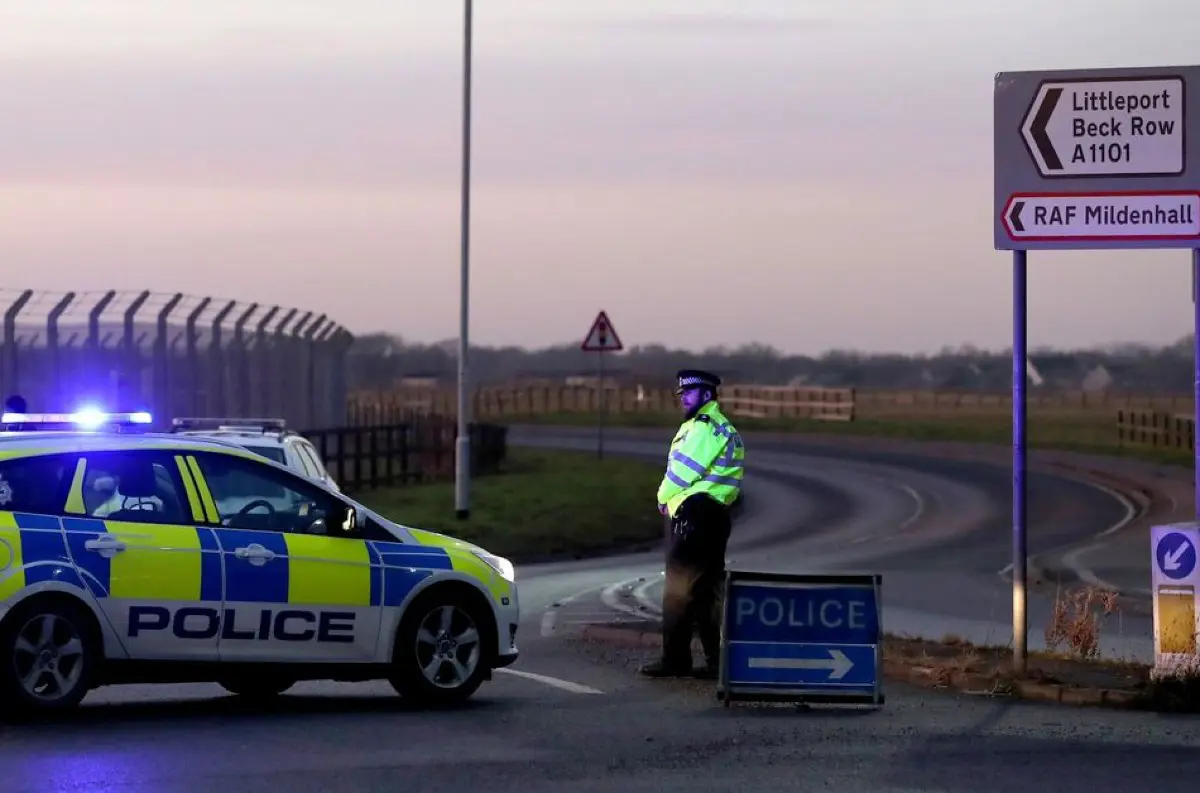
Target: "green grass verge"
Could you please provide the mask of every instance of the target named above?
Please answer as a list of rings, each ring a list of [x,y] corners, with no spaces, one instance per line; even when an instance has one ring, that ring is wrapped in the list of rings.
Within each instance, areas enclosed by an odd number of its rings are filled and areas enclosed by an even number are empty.
[[[600,460],[592,453],[511,448],[500,472],[474,479],[471,484],[469,519],[456,519],[453,483],[425,484],[361,492],[363,503],[390,519],[408,526],[440,532],[475,544],[516,561],[582,557],[655,542],[663,537],[663,520],[655,508],[655,493],[662,475],[661,464],[610,457]]]
[[[999,414],[951,415],[944,417],[865,418],[849,422],[827,422],[788,418],[766,419],[731,417],[740,431],[773,431],[812,434],[888,437],[921,441],[950,441],[987,444],[1010,445],[1012,441],[1011,416]],[[1115,416],[1099,413],[1072,414],[1030,415],[1027,423],[1028,443],[1031,448],[1054,449],[1132,458],[1193,468],[1191,452],[1118,444]],[[606,425],[617,427],[676,427],[680,420],[678,413],[611,413],[606,416]],[[596,425],[597,419],[594,413],[559,413],[524,416],[505,416],[504,421],[509,424],[544,424],[570,426]]]

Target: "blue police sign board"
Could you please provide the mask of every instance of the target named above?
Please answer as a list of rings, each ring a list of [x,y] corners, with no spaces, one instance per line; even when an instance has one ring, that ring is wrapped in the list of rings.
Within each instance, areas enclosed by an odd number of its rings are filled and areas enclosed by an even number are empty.
[[[1188,577],[1194,572],[1197,562],[1197,549],[1187,535],[1177,532],[1170,532],[1161,537],[1155,550],[1155,555],[1158,567],[1161,573],[1168,578],[1174,580],[1180,580]]]
[[[726,579],[720,679],[717,696],[728,704],[733,700],[772,700],[877,705],[884,702],[880,679],[882,631],[880,608],[881,575],[796,575],[729,570]]]

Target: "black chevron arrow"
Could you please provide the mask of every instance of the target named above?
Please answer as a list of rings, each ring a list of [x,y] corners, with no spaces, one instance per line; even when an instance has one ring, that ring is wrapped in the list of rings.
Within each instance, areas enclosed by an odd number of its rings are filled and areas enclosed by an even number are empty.
[[[1013,230],[1017,232],[1023,232],[1025,228],[1021,220],[1020,216],[1025,205],[1025,201],[1015,201],[1010,210],[1008,219]]]
[[[1059,171],[1063,170],[1063,165],[1046,131],[1051,118],[1063,92],[1063,88],[1052,88],[1047,90],[1030,128],[1031,136],[1035,145],[1049,170]]]

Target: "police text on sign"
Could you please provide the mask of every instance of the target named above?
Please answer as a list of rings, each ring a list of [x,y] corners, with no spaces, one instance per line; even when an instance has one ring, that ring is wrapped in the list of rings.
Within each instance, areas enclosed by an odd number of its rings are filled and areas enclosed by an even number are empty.
[[[817,600],[807,598],[767,597],[760,600],[752,597],[738,597],[735,604],[735,622],[740,626],[747,620],[754,620],[766,627],[784,626],[794,628],[811,627],[833,629],[865,630],[868,626],[866,617],[867,605],[863,600],[842,601],[837,599]]]
[[[1030,153],[1042,176],[1055,177],[1121,175],[1129,176],[1176,175],[1183,173],[1185,166],[1184,110],[1185,106],[1184,80],[1180,77],[1152,78],[1103,81],[1048,81],[1041,86],[1023,120],[1021,132]]]
[[[1200,193],[1130,194],[1065,194],[1059,195],[1021,194],[1013,195],[1002,213],[1002,220],[1010,237],[1016,239],[1051,241],[1055,240],[1120,239],[1200,239]]]

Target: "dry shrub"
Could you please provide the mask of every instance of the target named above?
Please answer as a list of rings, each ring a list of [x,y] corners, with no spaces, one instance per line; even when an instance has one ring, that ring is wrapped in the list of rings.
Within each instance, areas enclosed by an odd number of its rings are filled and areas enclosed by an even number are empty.
[[[1117,611],[1117,593],[1111,590],[1092,586],[1085,586],[1069,591],[1064,598],[1060,592],[1056,597],[1054,610],[1049,623],[1045,629],[1045,639],[1048,649],[1055,653],[1064,647],[1071,655],[1084,660],[1092,660],[1098,657],[1102,621]]]

